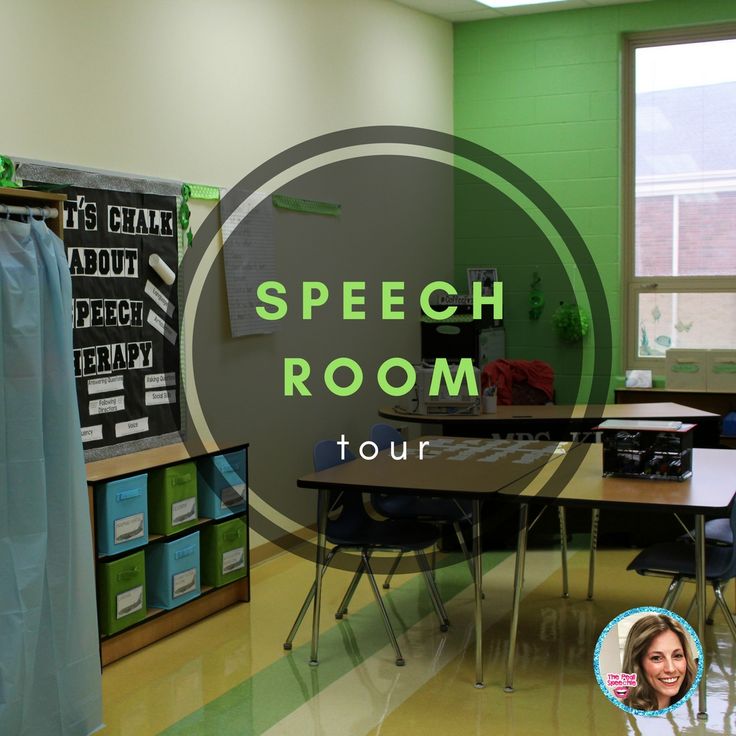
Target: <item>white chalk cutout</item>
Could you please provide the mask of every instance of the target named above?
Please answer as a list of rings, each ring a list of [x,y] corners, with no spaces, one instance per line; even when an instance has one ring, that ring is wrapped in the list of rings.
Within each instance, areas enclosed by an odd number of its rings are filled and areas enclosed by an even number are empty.
[[[157,254],[151,254],[148,261],[150,266],[160,277],[166,285],[171,286],[174,282],[177,276]]]

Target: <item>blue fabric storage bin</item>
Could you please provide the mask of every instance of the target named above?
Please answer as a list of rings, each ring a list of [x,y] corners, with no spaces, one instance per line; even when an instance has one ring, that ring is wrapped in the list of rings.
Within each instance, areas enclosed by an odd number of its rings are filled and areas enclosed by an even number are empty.
[[[146,570],[147,602],[149,607],[171,609],[190,601],[200,595],[200,553],[199,535],[198,531],[173,541],[151,545],[146,550]]]
[[[95,488],[95,505],[97,548],[99,555],[112,555],[148,544],[147,473],[98,484]]]
[[[202,458],[197,461],[198,489],[198,501],[200,514],[205,517],[217,519],[229,516],[246,510],[245,496],[247,472],[247,463],[245,449]]]

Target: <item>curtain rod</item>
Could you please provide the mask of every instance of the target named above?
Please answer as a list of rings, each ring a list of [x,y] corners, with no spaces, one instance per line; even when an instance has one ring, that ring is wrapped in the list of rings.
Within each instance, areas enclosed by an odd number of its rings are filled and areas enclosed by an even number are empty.
[[[59,213],[57,208],[21,206],[17,205],[9,205],[0,203],[0,214],[26,215],[46,218],[57,218]]]

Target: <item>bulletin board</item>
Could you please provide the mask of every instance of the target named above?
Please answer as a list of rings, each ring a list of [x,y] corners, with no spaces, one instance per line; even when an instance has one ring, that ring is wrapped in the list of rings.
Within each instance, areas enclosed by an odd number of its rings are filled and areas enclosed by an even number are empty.
[[[178,225],[179,184],[23,163],[17,168],[25,186],[48,186],[67,195],[63,213],[64,243],[72,280],[74,368],[83,444],[87,461],[182,440],[181,347],[178,271],[181,241]]]

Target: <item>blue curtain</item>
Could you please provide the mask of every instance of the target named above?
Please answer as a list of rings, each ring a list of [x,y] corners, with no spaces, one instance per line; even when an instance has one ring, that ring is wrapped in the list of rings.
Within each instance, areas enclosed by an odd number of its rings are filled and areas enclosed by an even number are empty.
[[[101,725],[101,688],[90,519],[72,360],[71,281],[62,243],[41,221],[15,222],[0,218],[0,733],[4,736],[86,736]]]

